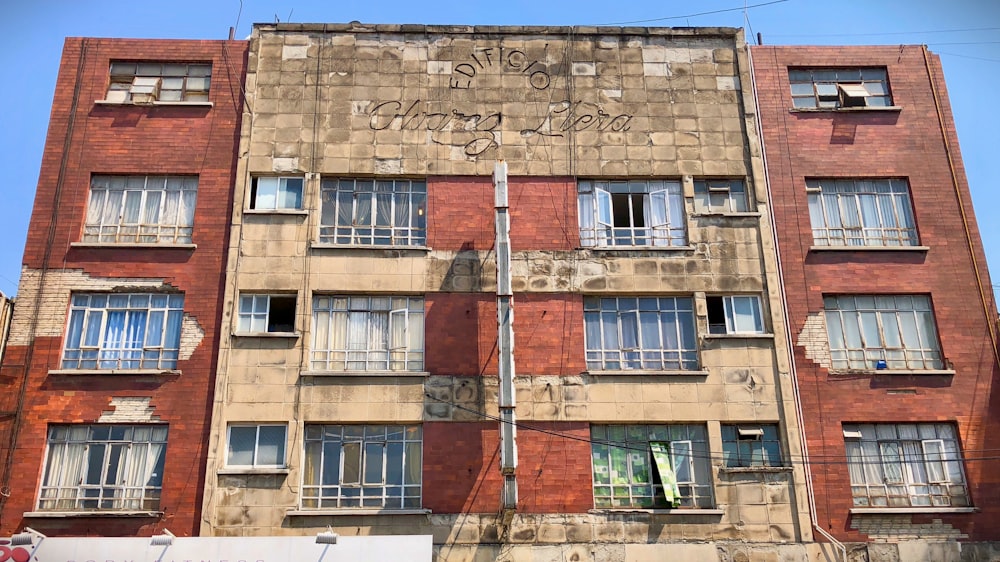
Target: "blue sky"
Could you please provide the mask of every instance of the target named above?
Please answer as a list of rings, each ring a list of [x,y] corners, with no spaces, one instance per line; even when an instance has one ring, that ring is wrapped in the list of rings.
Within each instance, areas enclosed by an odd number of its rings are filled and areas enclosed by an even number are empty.
[[[766,44],[926,44],[942,58],[965,166],[995,288],[1000,282],[1000,221],[995,210],[1000,204],[997,134],[1000,124],[1000,0],[914,0],[898,1],[876,0],[702,0],[695,2],[634,0],[623,2],[589,0],[413,1],[351,0],[329,1],[216,0],[153,2],[110,0],[15,0],[6,2],[3,11],[6,28],[0,36],[0,66],[7,76],[0,93],[0,156],[7,174],[5,203],[0,206],[0,291],[10,296],[16,293],[25,238],[35,191],[63,41],[66,36],[161,38],[226,39],[231,25],[239,38],[247,37],[254,22],[337,22],[524,25],[581,25],[720,26],[745,27],[749,22],[748,39],[760,31]]]

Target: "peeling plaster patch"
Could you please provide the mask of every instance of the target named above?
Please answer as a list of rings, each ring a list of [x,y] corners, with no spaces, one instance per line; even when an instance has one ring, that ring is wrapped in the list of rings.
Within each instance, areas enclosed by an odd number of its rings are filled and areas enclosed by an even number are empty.
[[[292,158],[273,158],[273,171],[278,172],[295,172],[299,170],[299,160],[296,156]]]
[[[285,45],[282,49],[282,60],[297,59],[303,59],[307,58],[308,46],[290,45]]]
[[[952,541],[969,537],[951,525],[945,523],[940,519],[933,519],[931,523],[913,523],[911,515],[900,514],[852,515],[851,527],[865,534],[879,542],[891,542],[908,541],[922,539],[928,541]]]
[[[150,405],[151,397],[115,397],[110,400],[111,411],[104,411],[97,421],[101,423],[142,422],[150,422],[161,421],[160,417],[153,415],[153,409]]]
[[[830,368],[831,362],[830,356],[828,334],[826,330],[825,318],[822,313],[813,313],[808,316],[798,336],[798,340],[796,344],[805,348],[806,356],[823,367]]]
[[[376,159],[374,167],[376,174],[401,174],[401,161],[398,157],[394,159]]]
[[[370,109],[368,109],[371,105],[371,101],[367,100],[355,100],[351,102],[351,110],[353,115],[368,115]]]
[[[61,337],[66,327],[69,300],[72,292],[107,291],[125,288],[138,292],[164,288],[164,281],[160,279],[138,278],[94,278],[80,270],[49,270],[46,274],[37,316],[36,337]],[[9,339],[9,346],[29,345],[31,339],[30,330],[34,299],[38,292],[41,275],[41,270],[24,267],[22,271],[18,299],[20,305],[15,307]]]
[[[437,74],[441,75],[446,74],[451,74],[452,70],[452,66],[450,61],[427,61],[427,73],[432,75]]]
[[[621,89],[604,89],[600,91],[607,99],[619,101],[621,100],[622,93]]]
[[[185,313],[182,322],[181,336],[179,344],[179,360],[188,360],[205,336],[205,332],[195,318]]]

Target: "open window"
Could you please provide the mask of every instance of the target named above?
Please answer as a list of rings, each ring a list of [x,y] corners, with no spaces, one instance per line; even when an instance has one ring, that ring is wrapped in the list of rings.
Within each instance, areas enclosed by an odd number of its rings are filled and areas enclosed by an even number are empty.
[[[104,102],[114,103],[151,104],[155,103],[168,104],[172,102],[208,102],[212,68],[211,64],[199,63],[113,61],[110,66],[110,80]]]
[[[295,323],[296,295],[272,295],[251,294],[240,296],[239,304],[237,332],[242,333],[295,333]]]
[[[743,424],[739,425],[722,425],[723,452],[724,466],[729,467],[770,467],[782,465],[781,454],[781,445],[776,424]]]
[[[651,246],[658,247],[681,246],[687,244],[683,198],[680,182],[674,181],[650,180],[609,181],[585,180],[578,183],[581,245],[588,247],[638,247]]]
[[[755,295],[726,295],[722,296],[706,296],[706,302],[709,330],[709,334],[755,334],[764,333],[763,319],[760,298]]]
[[[303,195],[303,177],[254,177],[251,181],[251,188],[248,208],[254,210],[297,210],[302,209]]]
[[[887,72],[886,68],[820,68],[818,69],[789,69],[789,78],[793,107],[799,109],[823,109],[891,107],[893,104],[889,89]]]

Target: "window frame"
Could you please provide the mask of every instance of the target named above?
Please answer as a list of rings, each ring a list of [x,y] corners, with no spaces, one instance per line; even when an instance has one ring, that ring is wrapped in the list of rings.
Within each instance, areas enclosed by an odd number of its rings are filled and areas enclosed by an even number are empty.
[[[584,322],[585,360],[589,372],[615,371],[698,371],[700,363],[698,353],[694,298],[685,296],[650,296],[618,297],[584,296]],[[647,337],[652,345],[652,333],[644,330],[650,320],[656,320],[658,347],[646,347]],[[613,316],[615,320],[614,331],[610,323]],[[635,346],[625,347],[627,343],[635,343]]]
[[[423,372],[426,358],[425,309],[426,297],[409,295],[313,294],[312,333],[309,352],[310,370],[336,372],[391,372],[396,373]],[[383,336],[383,346],[373,347],[371,337],[376,331]],[[340,346],[335,348],[336,339],[340,340]]]
[[[830,111],[894,109],[887,67],[827,67],[811,68],[789,67],[788,76],[793,110],[805,111],[812,110]],[[860,95],[862,87],[866,95]]]
[[[843,433],[854,508],[862,509],[877,508],[963,508],[972,506],[957,429],[953,422],[911,422],[907,423],[843,423]],[[928,446],[932,443],[940,444],[936,459],[929,459]],[[940,477],[931,478],[933,464],[937,464]]]
[[[909,183],[905,178],[806,178],[806,190],[814,245],[823,248],[848,248],[861,250],[869,248],[903,248],[919,246],[919,239]]]
[[[225,468],[250,469],[280,469],[287,468],[287,450],[288,426],[284,423],[264,423],[234,422],[227,425]],[[235,452],[233,446],[234,442],[233,429],[254,428],[254,438],[252,450],[250,451],[251,459],[249,463],[233,462],[233,457],[239,452]],[[281,438],[273,444],[277,449],[278,463],[271,463],[259,462],[260,455],[262,430],[266,428],[281,428]]]
[[[704,424],[591,424],[592,489],[595,509],[710,509],[714,507],[712,470],[707,428]],[[677,486],[673,493],[665,495],[664,489],[670,482],[665,482],[653,445],[666,445],[669,452],[670,468]],[[671,503],[670,495],[677,499],[677,503]]]
[[[686,247],[688,243],[688,229],[683,190],[680,181],[674,180],[578,180],[578,208],[581,246],[601,249],[658,248],[671,248]],[[627,209],[622,209],[622,203],[627,204]],[[620,224],[626,220],[628,225]]]
[[[50,424],[47,433],[44,467],[38,494],[37,509],[41,512],[154,512],[159,510],[163,487],[163,477],[169,429],[167,424]],[[95,480],[89,470],[95,466],[95,454],[100,456],[101,472]],[[149,433],[145,440],[137,440],[136,433]],[[113,469],[115,483],[106,483]],[[141,473],[135,473],[137,462]],[[136,451],[144,448],[144,456]],[[117,461],[111,457],[117,452]],[[117,482],[119,474],[124,478]],[[122,436],[116,438],[116,431]]]
[[[104,102],[123,104],[205,104],[210,102],[212,62],[148,61],[111,61],[109,68],[109,80]],[[176,99],[164,99],[164,92],[177,92]],[[180,73],[178,67],[184,67],[184,72]]]
[[[288,176],[252,176],[246,210],[254,213],[275,213],[304,211],[306,184],[304,176],[286,175]],[[275,184],[269,187],[268,197],[273,197],[273,202],[264,207],[261,203],[261,183],[266,184]],[[293,183],[297,183],[297,187],[289,187]],[[292,201],[289,201],[288,197],[292,197]]]
[[[721,428],[723,452],[723,466],[727,468],[762,468],[781,467],[785,466],[782,453],[783,449],[777,424],[722,424]]]
[[[706,295],[706,304],[709,335],[755,335],[767,333],[765,323],[762,301],[759,295],[751,294],[731,294],[727,295]],[[754,326],[749,329],[739,325],[746,314],[737,316],[737,302],[748,301],[752,303],[750,313]],[[724,325],[713,321],[713,316],[719,312],[716,308],[715,300],[720,300]]]
[[[241,292],[238,297],[235,318],[236,324],[235,335],[296,335],[297,295],[293,293],[265,293]],[[291,320],[290,324],[273,318],[274,307],[271,301],[282,301],[282,305],[286,307],[291,303],[291,319],[283,318],[283,320]],[[264,330],[253,330],[262,321]],[[250,301],[249,311],[244,303]],[[288,314],[287,310],[281,309],[283,314]],[[290,329],[276,329],[280,327]],[[261,304],[264,308],[260,309]]]
[[[81,240],[85,244],[147,245],[191,245],[192,241],[199,178],[195,175],[128,175],[96,174],[91,177],[86,214]]]
[[[728,179],[704,179],[694,180],[694,213],[703,215],[712,214],[737,215],[751,213],[755,211],[750,205],[750,191],[745,181],[738,178],[730,178]]]
[[[109,371],[168,370],[176,369],[184,320],[184,295],[179,293],[125,293],[71,292],[60,365],[63,370],[105,370]],[[110,331],[112,321],[118,326],[115,332]],[[140,304],[144,298],[146,302],[145,307]],[[120,317],[120,327],[115,320]],[[141,337],[141,341],[133,339],[137,336]]]
[[[824,298],[824,310],[830,355],[831,368],[837,370],[883,370],[912,371],[943,370],[945,363],[930,295],[898,294],[826,294]],[[878,345],[868,341],[878,339]]]
[[[390,247],[421,248],[427,245],[427,215],[428,193],[426,180],[401,178],[371,178],[330,177],[322,179],[320,184],[321,202],[318,243],[324,245],[354,247]],[[350,206],[349,217],[344,209]]]
[[[304,434],[300,505],[302,510],[353,509],[408,510],[421,508],[423,487],[423,433],[421,424],[388,424],[306,424]],[[389,463],[392,448],[399,453],[399,464]],[[356,479],[347,475],[348,459],[356,470]],[[368,461],[382,444],[378,464]],[[336,451],[337,459],[331,464],[327,458],[328,451]],[[394,472],[398,467],[398,474],[389,474],[390,464]]]

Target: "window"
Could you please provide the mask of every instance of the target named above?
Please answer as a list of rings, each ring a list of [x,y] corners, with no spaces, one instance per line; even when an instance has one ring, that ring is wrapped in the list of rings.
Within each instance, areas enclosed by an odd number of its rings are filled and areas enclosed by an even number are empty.
[[[762,425],[722,425],[723,454],[724,466],[729,467],[770,467],[782,465],[780,440],[778,436],[777,426],[772,424]]]
[[[49,427],[46,463],[39,496],[39,510],[64,511],[91,510],[124,511],[132,510],[153,511],[159,508],[168,427],[160,425],[109,425],[55,425]]]
[[[124,294],[72,294],[62,369],[171,369],[176,368],[183,317],[183,294]]]
[[[631,180],[627,181],[580,181],[578,185],[581,244],[587,247],[681,246],[686,245],[683,197],[680,182],[652,180],[648,181]]]
[[[705,425],[593,425],[591,429],[594,495],[596,508],[616,508],[620,507],[649,508],[690,507],[712,508],[710,458]]]
[[[699,213],[728,213],[745,212],[749,211],[748,193],[742,180],[699,180],[694,182],[695,199],[694,197],[695,211]]]
[[[707,296],[706,300],[709,329],[710,334],[764,333],[760,300],[758,296],[752,295],[728,295],[726,296]]]
[[[891,107],[892,103],[887,80],[887,71],[883,68],[843,68],[839,69],[789,69],[789,78],[794,108],[824,108],[833,109],[845,107]]]
[[[426,242],[426,203],[427,195],[426,182],[413,180],[327,179],[321,182],[322,202],[322,211],[319,242],[329,244],[392,246],[424,246]]]
[[[107,101],[125,103],[180,102],[207,102],[211,77],[211,64],[166,63],[144,62],[119,62],[111,62],[110,71],[110,83],[107,95]]]
[[[249,208],[255,210],[295,210],[302,209],[303,187],[303,177],[256,177],[251,179],[251,190]]]
[[[251,425],[235,424],[228,427],[228,448],[226,465],[232,467],[285,467],[286,425]]]
[[[918,423],[914,424],[845,424],[843,428],[854,507],[965,507],[970,505],[964,478],[961,456],[954,425],[946,423]]]
[[[313,298],[313,334],[311,352],[311,366],[312,370],[347,371],[422,371],[424,362],[424,301],[422,297],[329,296],[321,295]]]
[[[243,333],[262,333],[266,332],[293,333],[295,329],[295,313],[296,299],[295,295],[269,295],[249,294],[251,295],[240,295],[237,331]]]
[[[165,244],[190,244],[192,240],[192,231],[198,182],[197,176],[94,176],[91,181],[90,198],[83,238],[83,242],[130,244],[144,243]]]
[[[820,246],[912,246],[918,243],[907,181],[900,179],[856,180],[846,179],[806,180],[809,209],[815,245]]]
[[[305,429],[305,461],[302,494],[303,509],[344,508],[383,508],[388,509],[421,508],[422,435],[420,426],[380,425],[307,425]]]
[[[692,297],[628,297],[610,298],[584,297],[585,334],[587,366],[590,371],[643,369],[648,370],[692,370],[697,368],[696,333]]]
[[[917,295],[842,295],[823,297],[832,363],[834,369],[942,369],[943,364],[937,338],[935,324],[929,297]]]

